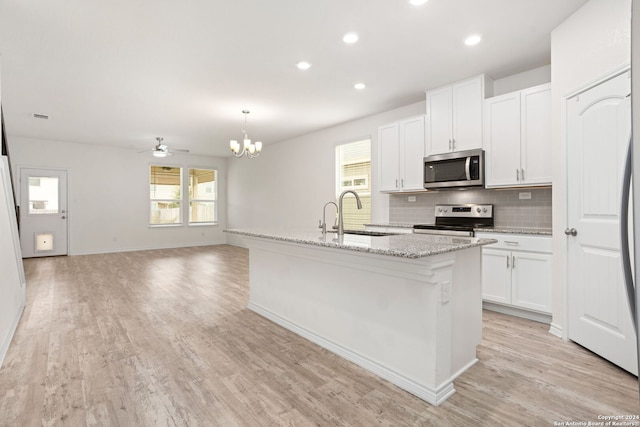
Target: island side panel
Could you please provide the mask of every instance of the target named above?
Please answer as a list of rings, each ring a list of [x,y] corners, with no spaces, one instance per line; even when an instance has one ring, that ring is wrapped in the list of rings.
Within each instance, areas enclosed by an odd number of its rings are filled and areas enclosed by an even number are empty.
[[[482,338],[482,304],[481,273],[482,269],[481,256],[481,248],[477,247],[454,252],[456,253],[456,260],[453,268],[452,307],[452,332],[453,336],[452,363],[452,373],[454,378],[462,373],[476,362],[476,349]]]
[[[250,308],[301,335],[369,369],[433,404],[439,404],[453,393],[452,341],[454,334],[452,323],[453,299],[460,291],[454,291],[452,266],[458,252],[414,259],[369,254],[249,237],[250,259]],[[463,337],[464,351],[457,351],[456,359],[470,366],[475,360],[475,337]],[[466,348],[474,345],[472,355]]]

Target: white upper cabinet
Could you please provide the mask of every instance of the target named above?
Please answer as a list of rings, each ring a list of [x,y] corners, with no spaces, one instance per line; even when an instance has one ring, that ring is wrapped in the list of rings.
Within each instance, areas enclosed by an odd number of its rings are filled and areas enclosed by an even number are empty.
[[[418,116],[380,127],[378,136],[379,154],[379,179],[380,191],[386,192],[417,191],[423,190],[423,159],[425,155],[425,116]]]
[[[551,158],[551,94],[550,83],[487,99],[484,104],[484,138],[486,187],[502,187],[548,185],[552,183]]]
[[[379,128],[378,134],[379,172],[379,181],[380,191],[398,191],[399,187],[399,161],[400,157],[399,144],[399,123],[393,123]]]
[[[490,81],[486,76],[482,75],[463,81],[451,85],[426,92],[427,114],[427,153],[430,155],[478,148],[482,148],[482,111],[483,101]]]

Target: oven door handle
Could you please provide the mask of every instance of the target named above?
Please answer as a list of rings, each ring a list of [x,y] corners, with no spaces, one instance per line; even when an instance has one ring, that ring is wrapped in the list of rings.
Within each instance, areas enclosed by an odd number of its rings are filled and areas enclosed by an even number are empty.
[[[466,157],[465,166],[466,179],[467,181],[471,180],[470,171],[470,166],[471,156],[468,156]]]

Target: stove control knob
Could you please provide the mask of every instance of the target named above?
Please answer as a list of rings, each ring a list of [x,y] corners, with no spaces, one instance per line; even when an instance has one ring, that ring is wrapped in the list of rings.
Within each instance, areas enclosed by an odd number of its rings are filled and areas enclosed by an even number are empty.
[[[444,208],[444,212],[448,212],[448,208]]]
[[[479,214],[481,212],[481,208],[479,207],[477,207],[476,210]]]
[[[438,208],[438,211],[441,212],[444,210],[442,208]]]
[[[485,212],[487,212],[487,208],[483,208],[483,212],[487,213]]]

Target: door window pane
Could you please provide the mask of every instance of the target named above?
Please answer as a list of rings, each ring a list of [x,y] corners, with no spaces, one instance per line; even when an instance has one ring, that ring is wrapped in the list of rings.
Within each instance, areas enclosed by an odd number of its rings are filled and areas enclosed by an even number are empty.
[[[59,177],[29,177],[28,197],[29,199],[29,214],[55,214],[59,213],[59,204],[58,200],[59,194]]]

